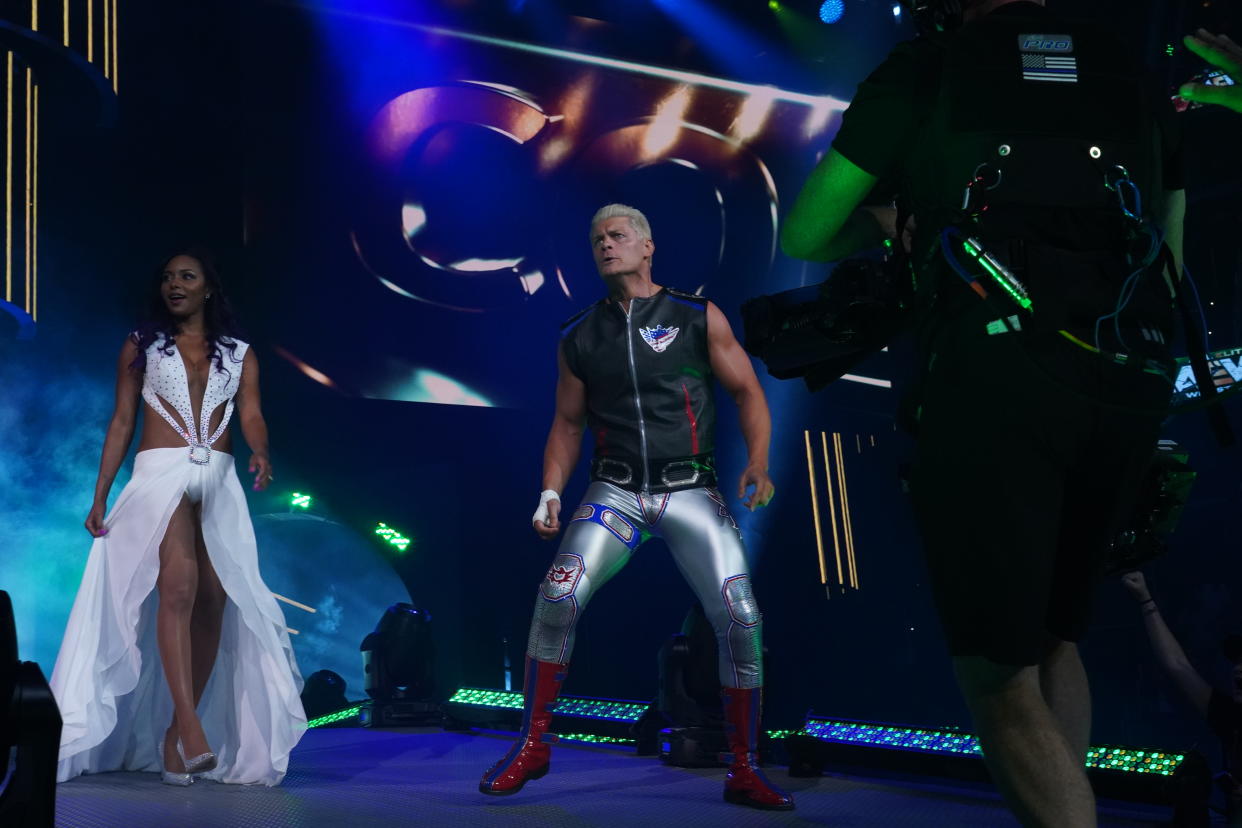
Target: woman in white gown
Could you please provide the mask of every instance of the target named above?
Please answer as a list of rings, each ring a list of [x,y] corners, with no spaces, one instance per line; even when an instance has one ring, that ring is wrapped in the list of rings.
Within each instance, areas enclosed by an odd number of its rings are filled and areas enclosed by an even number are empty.
[[[272,478],[266,426],[261,412],[257,360],[246,343],[236,338],[230,311],[215,271],[203,255],[181,254],[168,259],[161,269],[148,323],[127,338],[118,361],[115,410],[107,431],[93,506],[84,525],[95,538],[53,673],[52,686],[63,720],[58,778],[61,782],[81,773],[121,770],[162,770],[165,783],[187,785],[197,776],[224,782],[278,784],[307,721],[299,698],[301,682],[282,612],[259,574],[255,536],[235,467],[228,424],[235,407],[249,448],[255,489],[265,488]],[[142,436],[131,479],[106,514],[107,496],[131,441],[139,407],[143,414]]]

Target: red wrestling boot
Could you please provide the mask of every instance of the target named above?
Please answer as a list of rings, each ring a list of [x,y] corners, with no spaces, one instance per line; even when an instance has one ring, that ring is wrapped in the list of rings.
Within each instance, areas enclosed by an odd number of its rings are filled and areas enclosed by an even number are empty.
[[[519,739],[505,756],[485,774],[478,787],[481,793],[498,796],[515,794],[530,780],[539,779],[548,773],[550,762],[550,746],[544,742],[544,736],[551,722],[552,714],[549,709],[556,699],[561,685],[566,675],[568,665],[537,660],[527,657],[524,684],[525,705],[522,727]]]
[[[743,689],[726,687],[722,689],[727,738],[733,758],[725,783],[724,798],[727,802],[768,810],[794,810],[792,796],[778,789],[769,782],[756,764],[762,688]]]

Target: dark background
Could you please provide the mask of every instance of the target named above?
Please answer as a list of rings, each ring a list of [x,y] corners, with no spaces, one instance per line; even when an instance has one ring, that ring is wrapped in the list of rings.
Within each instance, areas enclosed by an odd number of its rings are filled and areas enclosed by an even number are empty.
[[[176,244],[202,239],[218,251],[229,293],[258,352],[279,489],[253,498],[255,512],[272,511],[291,490],[314,492],[318,509],[364,534],[382,520],[414,538],[406,554],[385,550],[414,600],[435,616],[440,687],[501,686],[505,650],[519,672],[535,587],[555,549],[528,531],[552,403],[556,325],[600,295],[584,243],[591,208],[615,197],[649,210],[657,244],[656,281],[711,295],[738,328],[737,306],[748,296],[819,280],[827,270],[767,254],[770,232],[761,221],[721,226],[706,193],[738,186],[741,216],[758,209],[736,158],[717,181],[663,167],[598,180],[582,174],[541,177],[509,141],[451,126],[441,166],[399,169],[444,216],[433,243],[489,259],[520,249],[544,267],[544,287],[524,299],[495,290],[497,307],[483,312],[454,310],[402,297],[382,285],[364,263],[351,233],[396,221],[364,143],[369,123],[388,100],[420,86],[470,80],[511,85],[541,100],[552,100],[585,71],[579,63],[431,34],[407,24],[434,26],[845,100],[894,42],[912,35],[884,3],[849,0],[841,24],[808,24],[793,42],[764,3],[653,3],[527,2],[351,3],[347,15],[323,3],[125,1],[121,32],[122,79],[115,126],[99,128],[63,111],[46,131],[40,248],[44,309],[34,342],[4,340],[0,387],[16,389],[0,406],[12,436],[0,504],[12,547],[0,555],[0,587],[28,578],[15,562],[50,553],[60,564],[32,587],[64,618],[87,547],[80,535],[109,406],[116,351],[142,300],[144,278]],[[840,382],[819,395],[764,377],[775,420],[771,466],[778,497],[763,514],[739,516],[749,546],[768,648],[768,725],[796,726],[808,709],[835,716],[923,725],[967,725],[925,586],[922,560],[897,474],[911,446],[893,427],[894,391]],[[1171,422],[1167,434],[1188,446],[1201,476],[1170,554],[1150,569],[1154,593],[1195,664],[1213,681],[1226,678],[1218,639],[1242,626],[1237,550],[1238,452],[1217,449],[1197,413]],[[639,699],[655,696],[657,650],[694,601],[660,542],[651,542],[595,600],[581,625],[567,693]],[[1187,262],[1201,289],[1216,348],[1240,343],[1236,298],[1240,278],[1242,116],[1206,110],[1184,116],[1188,148]],[[1187,748],[1206,736],[1155,669],[1135,609],[1115,583],[1105,583],[1084,653],[1096,696],[1095,742]],[[818,577],[803,431],[843,433],[862,589],[827,598]],[[1242,38],[1239,13],[1218,2],[1116,2],[1055,4],[1111,25],[1160,82],[1173,87],[1197,70],[1195,58],[1164,47],[1201,24]],[[835,130],[835,115],[810,137],[799,132],[803,109],[782,103],[746,150],[769,169],[783,210]],[[595,66],[597,104],[584,129],[601,131],[651,115],[672,88],[667,81]],[[391,391],[411,371],[429,366],[492,400],[492,408],[409,402]],[[24,650],[50,673],[57,637],[53,622],[18,615]],[[727,495],[744,458],[732,406],[723,400],[719,436]],[[688,121],[728,125],[729,93],[696,89]],[[858,371],[891,380],[902,374],[899,348]],[[330,376],[335,388],[314,382],[289,356]],[[704,241],[723,236],[729,244],[722,262]],[[564,494],[571,504],[585,485],[580,471]],[[571,296],[556,283],[549,262],[561,263]],[[786,3],[812,21],[818,4]],[[323,574],[348,580],[348,559]],[[375,596],[376,618],[386,604],[407,596]]]

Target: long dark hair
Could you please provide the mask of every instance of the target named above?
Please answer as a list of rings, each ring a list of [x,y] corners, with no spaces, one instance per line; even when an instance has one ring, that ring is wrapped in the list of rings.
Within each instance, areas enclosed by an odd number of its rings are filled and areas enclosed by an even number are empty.
[[[204,305],[204,333],[210,357],[215,361],[217,370],[230,373],[224,365],[222,347],[230,349],[230,357],[234,357],[237,347],[236,340],[243,338],[229,302],[224,292],[214,258],[206,248],[194,245],[177,249],[160,261],[159,267],[155,269],[148,293],[148,304],[143,320],[130,336],[139,350],[129,369],[139,373],[145,372],[147,350],[152,343],[162,340],[159,350],[170,357],[177,336],[180,332],[180,321],[168,309],[161,292],[165,269],[172,259],[182,255],[193,258],[200,263],[210,297]]]

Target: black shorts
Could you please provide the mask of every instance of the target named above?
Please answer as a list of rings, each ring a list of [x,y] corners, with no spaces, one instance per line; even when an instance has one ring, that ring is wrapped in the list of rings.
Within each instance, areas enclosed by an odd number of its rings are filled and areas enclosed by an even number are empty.
[[[1006,665],[1038,664],[1058,641],[1078,641],[1086,629],[1095,579],[1112,539],[1130,517],[1154,452],[1163,415],[1122,411],[1093,403],[1088,394],[1120,406],[1163,410],[1172,392],[1167,379],[1113,363],[1053,335],[1041,338],[1024,333],[987,334],[990,306],[980,303],[935,338],[935,357],[921,395],[917,453],[911,484],[917,522],[925,546],[934,600],[954,656],[981,656]]]

